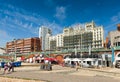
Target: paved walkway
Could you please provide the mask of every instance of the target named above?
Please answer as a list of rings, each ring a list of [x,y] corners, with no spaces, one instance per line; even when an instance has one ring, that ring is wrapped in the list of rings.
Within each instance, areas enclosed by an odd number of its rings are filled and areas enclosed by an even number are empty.
[[[0,71],[0,76],[3,77],[21,78],[28,79],[33,79],[31,80],[36,79],[41,81],[50,82],[108,82],[106,81],[113,82],[120,82],[120,79],[118,78],[113,77],[108,75],[104,75],[104,73],[112,73],[110,72],[115,73],[119,73],[116,71],[120,71],[119,69],[104,68],[104,69],[79,69],[79,71],[75,71],[75,68],[63,67],[58,65],[54,65],[53,68],[53,70],[51,71],[46,71],[40,70],[40,69],[39,65],[35,65],[37,66],[29,66],[17,67],[16,66],[15,71],[17,71],[10,74],[8,74],[2,75],[2,72],[3,70]]]

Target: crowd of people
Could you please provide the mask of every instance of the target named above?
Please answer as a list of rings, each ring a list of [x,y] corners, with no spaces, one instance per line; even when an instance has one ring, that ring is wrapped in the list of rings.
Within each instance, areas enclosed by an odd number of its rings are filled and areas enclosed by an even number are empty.
[[[4,72],[3,70],[3,74],[5,74],[9,73],[14,72],[14,61],[12,60],[9,62],[5,62],[3,68]],[[2,70],[2,64],[0,59],[0,70]]]

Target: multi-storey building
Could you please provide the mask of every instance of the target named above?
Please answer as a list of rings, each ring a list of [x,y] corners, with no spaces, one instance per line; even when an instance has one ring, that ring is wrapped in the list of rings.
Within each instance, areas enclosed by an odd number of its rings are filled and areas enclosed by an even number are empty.
[[[51,51],[56,50],[56,46],[57,42],[56,44],[57,40],[56,42],[56,36],[53,36],[49,37],[49,50],[53,50]]]
[[[114,47],[120,46],[120,24],[117,25],[117,30],[113,31],[110,31],[108,34],[109,39],[111,43],[111,46]]]
[[[54,36],[50,36],[49,39],[49,49],[52,50],[61,50],[63,47],[63,34],[58,34]]]
[[[41,26],[39,30],[39,38],[41,38],[41,43],[42,45],[41,46],[43,51],[48,49],[49,46],[48,42],[49,44],[48,39],[49,41],[48,37],[52,35],[51,29],[48,28],[44,26]]]
[[[56,36],[51,36],[47,34],[45,34],[47,35],[43,37],[46,38],[45,42],[49,41],[49,44],[46,45],[49,45],[49,50],[55,50],[70,49],[74,49],[75,47],[76,46],[81,49],[87,49],[91,47],[92,49],[95,48],[103,48],[104,46],[104,33],[103,26],[96,26],[94,22],[93,21],[89,23],[87,23],[84,25],[77,25],[73,27],[66,27],[63,29],[63,33],[55,35]],[[45,49],[48,50],[48,48]]]
[[[45,50],[49,50],[50,49],[49,44],[50,46],[49,42],[49,38],[51,35],[50,34],[46,34],[45,41]]]
[[[7,42],[6,47],[7,54],[8,53],[15,53],[20,54],[24,53],[37,52],[41,51],[41,43],[40,45],[41,41],[40,43],[40,38],[34,37],[36,38],[32,38],[20,39],[9,42]]]
[[[86,22],[85,27],[83,27],[79,25],[78,24],[75,28],[69,27],[70,28],[65,28],[63,32],[64,38],[63,37],[64,45],[64,49],[72,49],[76,46],[78,46],[81,50],[81,48],[84,49],[88,49],[90,45],[91,48],[103,48],[104,46],[104,38],[103,34],[104,36],[104,31],[102,26],[96,27],[93,21],[89,23],[87,23]]]
[[[0,55],[4,54],[5,53],[6,53],[5,49],[0,47]]]
[[[92,46],[91,44],[92,48],[103,48],[104,46],[104,33],[103,26],[96,26],[94,22],[93,21],[90,23],[86,23],[85,28],[87,33],[88,32],[92,32],[92,34],[93,34],[91,38],[92,38]]]
[[[109,48],[108,42],[109,44],[109,38],[107,36],[104,42],[104,48]]]
[[[63,36],[64,38],[63,34],[57,34],[56,37],[56,48],[57,50],[61,50],[63,47]]]

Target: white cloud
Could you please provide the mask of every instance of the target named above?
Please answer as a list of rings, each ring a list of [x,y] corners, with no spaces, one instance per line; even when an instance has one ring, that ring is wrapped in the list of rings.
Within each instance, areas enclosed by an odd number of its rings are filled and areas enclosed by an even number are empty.
[[[0,44],[3,43],[5,44],[3,45],[7,44],[5,43],[15,38],[19,39],[20,38],[22,37],[20,36],[24,36],[21,38],[26,38],[28,35],[29,37],[36,36],[34,37],[38,36],[38,30],[40,26],[44,25],[52,29],[54,35],[55,34],[62,32],[62,28],[59,26],[61,25],[59,25],[54,22],[52,23],[47,20],[39,15],[34,13],[28,12],[22,9],[20,9],[11,5],[9,5],[0,4],[0,8],[1,6],[2,5],[3,5],[8,8],[1,8],[0,11],[0,34],[4,34],[5,35],[0,35],[0,38],[3,38],[1,39],[0,40]],[[65,10],[62,6],[60,9],[62,13],[65,13]],[[21,35],[21,33],[25,33],[23,34]],[[64,19],[64,16],[63,17]],[[3,31],[4,30],[6,31]]]
[[[84,28],[85,26],[85,24],[81,23],[75,23],[70,26],[74,28],[75,27],[80,27]]]
[[[8,8],[4,9],[0,9],[0,13],[6,17],[1,17],[0,21],[0,25],[1,24],[3,25],[0,27],[5,27],[5,28],[10,30],[11,29],[18,30],[19,29],[21,31],[29,31],[34,34],[36,35],[36,33],[31,29],[36,29],[37,26],[38,28],[38,24],[41,23],[41,24],[45,22],[46,21],[48,21],[38,15],[33,13],[30,13],[22,9],[18,9],[15,7],[11,5],[7,5]]]
[[[114,22],[119,21],[120,19],[120,12],[117,13],[117,14],[111,17],[111,21]]]
[[[54,36],[55,35],[59,33],[62,33],[63,29],[60,25],[57,24],[53,21],[52,23],[48,22],[45,22],[43,25],[51,29]]]
[[[9,35],[6,31],[2,30],[0,30],[0,47],[5,47],[6,43],[7,42],[9,41],[7,40],[12,40],[13,38],[13,37]]]
[[[104,30],[105,32],[104,31],[105,34],[103,35],[107,36],[109,34],[107,33],[113,30],[116,30],[117,28],[117,24],[119,24],[120,22],[120,12],[118,12],[118,13],[110,18],[111,21],[110,22],[108,25],[104,26]]]
[[[107,30],[110,29],[108,30],[113,29],[113,27],[116,28],[118,23],[120,23],[120,20],[119,20],[115,22],[113,22],[107,26],[106,25],[105,30]]]
[[[105,26],[105,29],[108,33],[108,31],[115,30],[117,26],[118,23],[120,23],[120,12],[118,12],[118,13],[110,18],[111,20],[109,24],[110,25]]]
[[[54,31],[53,35],[60,33],[62,33],[63,28],[54,22],[50,25],[50,28]]]
[[[64,20],[66,17],[66,8],[62,6],[60,7],[56,7],[56,12],[55,17],[59,19],[60,20]]]
[[[117,16],[114,16],[110,19],[114,22],[119,20],[119,17]]]
[[[8,36],[9,35],[5,32],[6,31],[0,30],[0,38],[2,39],[3,38],[7,38]]]

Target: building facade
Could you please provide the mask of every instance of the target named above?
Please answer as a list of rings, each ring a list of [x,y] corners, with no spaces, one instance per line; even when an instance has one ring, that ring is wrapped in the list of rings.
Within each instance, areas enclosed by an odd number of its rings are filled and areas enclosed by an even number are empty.
[[[89,23],[86,23],[85,28],[86,32],[92,32],[93,36],[92,34],[92,42],[91,47],[94,48],[103,48],[104,46],[104,33],[103,26],[96,26],[94,22],[93,21]]]
[[[1,55],[7,52],[6,51],[5,49],[0,47],[0,55]]]
[[[50,34],[46,34],[45,41],[45,50],[49,50],[50,47],[48,46],[50,45],[49,42],[49,38],[51,35]]]
[[[93,21],[89,23],[87,23],[86,22],[85,27],[83,27],[79,25],[78,25],[74,28],[70,27],[68,28],[64,28],[63,34],[64,36],[63,40],[64,42],[64,49],[72,49],[76,47],[74,46],[77,46],[81,49],[88,49],[90,47],[94,49],[95,48],[103,48],[104,46],[104,33],[103,26],[99,26],[97,27]]]
[[[55,35],[56,36],[51,36],[49,37],[49,41],[50,51],[51,49],[54,50],[65,50],[74,49],[76,47],[80,49],[88,49],[90,48],[95,49],[100,48],[104,48],[104,33],[103,26],[96,26],[94,22],[93,21],[89,23],[87,23],[84,25],[77,25],[73,27],[66,27],[63,29],[63,33]]]
[[[111,47],[115,47],[120,46],[120,24],[117,25],[117,30],[113,31],[110,31],[108,34],[109,39],[111,43]]]
[[[56,50],[58,50],[58,51],[62,49],[63,47],[63,36],[64,38],[63,34],[57,34],[56,37]]]
[[[6,47],[6,52],[8,53],[12,53],[10,54],[14,53],[19,54],[23,54],[33,52],[40,52],[41,50],[41,46],[40,42],[41,44],[40,38],[34,37],[36,38],[32,38],[20,39],[9,42],[7,42]]]
[[[56,50],[57,46],[56,45],[57,43],[56,38],[57,40],[56,36],[50,36],[49,39],[49,50],[52,51]]]
[[[41,45],[42,43],[41,47],[43,51],[48,49],[49,45],[48,39],[49,41],[48,37],[52,35],[51,29],[48,28],[44,26],[41,26],[39,29],[39,38],[41,38]]]

